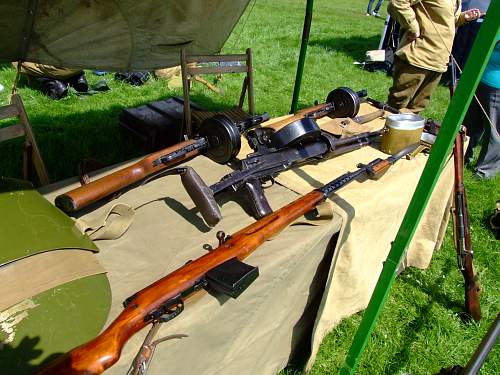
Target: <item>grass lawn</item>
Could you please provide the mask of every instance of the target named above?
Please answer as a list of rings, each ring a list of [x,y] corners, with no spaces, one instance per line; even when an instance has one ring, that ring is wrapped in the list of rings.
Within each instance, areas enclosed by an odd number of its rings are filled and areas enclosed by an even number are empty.
[[[450,226],[441,250],[436,253],[428,270],[409,269],[402,273],[395,283],[383,312],[360,363],[358,374],[435,374],[443,367],[466,363],[500,309],[498,282],[500,278],[500,242],[495,240],[488,228],[486,219],[493,209],[495,200],[500,199],[500,177],[487,181],[475,181],[470,170],[465,171],[465,182],[468,195],[475,257],[474,262],[482,287],[481,305],[483,317],[480,323],[463,323],[460,318],[464,296],[462,276],[457,268]],[[104,76],[112,91],[92,96],[70,96],[60,101],[52,101],[30,88],[20,87],[19,92],[23,98],[52,181],[75,175],[77,163],[84,158],[93,158],[112,165],[143,153],[138,145],[120,133],[117,124],[118,114],[123,108],[141,105],[147,102],[181,94],[181,90],[169,90],[163,80],[153,80],[141,87],[133,87],[113,80],[111,73]],[[309,106],[316,100],[323,101],[330,90],[345,85],[356,90],[367,88],[370,96],[385,101],[391,79],[383,74],[365,72],[352,63],[363,59],[365,50],[377,49],[385,18],[366,17],[366,0],[317,0],[300,98],[300,107]],[[224,53],[241,52],[251,46],[254,54],[256,107],[258,112],[267,111],[273,116],[289,113],[306,2],[287,0],[259,0],[253,8],[251,3],[223,49]],[[334,374],[342,364],[362,315],[358,314],[345,320],[325,337],[311,374]],[[193,88],[193,99],[210,108],[230,106],[238,101],[242,76],[226,76],[222,85],[226,94],[217,96],[198,83]],[[12,141],[0,145],[0,175],[20,177],[21,159],[17,154],[20,142]],[[441,120],[449,103],[447,87],[439,87],[424,115]],[[11,66],[0,67],[0,83],[6,87],[0,94],[0,104],[6,104],[15,73]],[[492,352],[483,369],[482,374],[496,374],[500,372],[500,356],[497,348]],[[301,374],[301,362],[284,369],[282,374]],[[92,83],[103,79],[89,73],[88,78]],[[385,17],[385,5],[381,13]]]

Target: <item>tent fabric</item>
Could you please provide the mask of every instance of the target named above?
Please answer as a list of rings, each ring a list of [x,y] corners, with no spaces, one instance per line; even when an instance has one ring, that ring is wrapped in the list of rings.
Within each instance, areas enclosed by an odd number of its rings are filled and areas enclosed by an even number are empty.
[[[218,53],[248,4],[249,0],[208,0],[204,1],[188,0],[181,1],[169,0],[146,0],[142,1],[120,0],[116,1],[96,0],[37,0],[21,0],[13,2],[0,2],[0,34],[6,36],[0,42],[0,62],[28,61],[70,68],[100,69],[114,71],[150,70],[178,65],[181,48],[186,48],[187,54],[211,54]]]

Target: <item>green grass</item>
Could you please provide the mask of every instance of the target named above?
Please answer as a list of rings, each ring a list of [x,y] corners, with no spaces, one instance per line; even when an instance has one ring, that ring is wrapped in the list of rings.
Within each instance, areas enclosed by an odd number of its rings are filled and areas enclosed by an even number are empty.
[[[470,170],[465,171],[465,182],[468,195],[475,255],[474,261],[483,289],[481,300],[483,317],[480,323],[463,323],[460,318],[463,302],[462,276],[457,269],[450,226],[443,247],[435,255],[428,270],[407,269],[396,281],[383,312],[360,363],[359,374],[434,374],[441,368],[457,364],[465,364],[500,309],[498,282],[500,278],[499,242],[494,239],[487,226],[486,219],[493,209],[495,200],[500,198],[500,177],[489,181],[475,181]],[[121,109],[180,94],[180,90],[170,91],[163,81],[152,80],[142,87],[133,87],[114,81],[111,74],[105,76],[112,91],[94,96],[72,96],[58,102],[51,101],[32,89],[22,87],[18,90],[23,98],[50,175],[53,181],[75,175],[77,162],[85,158],[95,158],[107,164],[120,162],[142,153],[138,145],[120,133],[116,122]],[[300,107],[309,106],[316,100],[322,101],[333,87],[348,86],[356,90],[367,88],[370,96],[384,101],[392,79],[383,74],[364,71],[352,64],[363,59],[365,50],[377,49],[384,18],[365,17],[366,0],[317,0],[300,98]],[[287,114],[290,108],[304,14],[305,2],[286,0],[259,0],[249,16],[249,7],[224,47],[224,53],[240,52],[251,46],[254,54],[256,107],[258,112],[268,111],[272,116]],[[359,314],[345,320],[324,339],[311,374],[334,374],[342,364],[361,318]],[[215,95],[198,83],[193,90],[193,99],[211,108],[227,107],[237,102],[241,85],[241,76],[225,76],[222,85],[226,93],[222,96]],[[20,177],[19,141],[0,145],[0,175]],[[441,120],[448,105],[448,90],[440,86],[435,93],[425,115]],[[0,103],[7,104],[9,88],[16,74],[8,65],[0,68],[0,81],[6,88],[0,95]],[[497,348],[491,354],[483,369],[482,374],[497,374],[500,369],[500,357]],[[284,370],[281,374],[300,374],[301,362]],[[87,74],[90,80],[95,83],[102,78]]]

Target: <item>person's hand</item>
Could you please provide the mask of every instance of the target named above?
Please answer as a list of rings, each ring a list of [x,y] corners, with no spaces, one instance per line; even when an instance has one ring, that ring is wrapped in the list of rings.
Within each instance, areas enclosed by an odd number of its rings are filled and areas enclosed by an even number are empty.
[[[485,14],[481,12],[478,8],[474,8],[463,12],[462,13],[466,22],[470,22],[476,20]]]
[[[406,38],[408,42],[412,42],[418,38],[420,37],[420,33],[418,30],[416,33],[410,32],[407,33]]]

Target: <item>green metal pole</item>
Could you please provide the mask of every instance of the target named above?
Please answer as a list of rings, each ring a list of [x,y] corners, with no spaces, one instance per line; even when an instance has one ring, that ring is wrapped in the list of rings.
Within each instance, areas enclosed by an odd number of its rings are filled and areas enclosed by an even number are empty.
[[[433,147],[414,194],[407,210],[383,268],[370,301],[352,343],[343,366],[340,370],[341,375],[354,374],[363,351],[388,295],[402,257],[412,238],[432,192],[447,159],[456,136],[491,53],[500,29],[500,1],[493,1],[490,6],[486,17],[477,37],[453,98],[444,117],[440,132]]]
[[[303,29],[302,39],[300,52],[296,75],[294,87],[293,96],[290,113],[294,113],[297,109],[298,102],[301,84],[304,67],[307,48],[312,20],[313,10],[313,0],[307,0],[306,10]]]

